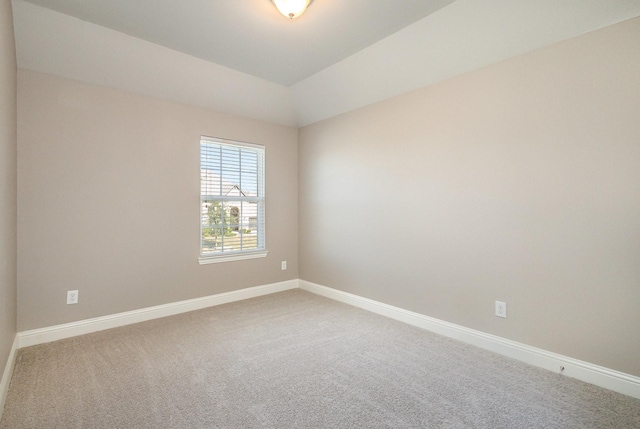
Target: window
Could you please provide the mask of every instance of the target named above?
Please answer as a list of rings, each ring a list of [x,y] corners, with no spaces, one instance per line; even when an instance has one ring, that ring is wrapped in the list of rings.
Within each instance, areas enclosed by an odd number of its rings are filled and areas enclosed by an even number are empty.
[[[266,256],[265,239],[265,197],[264,174],[264,146],[206,137],[200,137],[200,172],[201,176],[200,209],[200,264],[261,257]]]

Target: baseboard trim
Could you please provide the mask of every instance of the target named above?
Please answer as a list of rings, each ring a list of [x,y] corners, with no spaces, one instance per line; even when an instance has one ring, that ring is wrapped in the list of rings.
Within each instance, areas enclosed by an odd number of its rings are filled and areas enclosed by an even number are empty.
[[[20,332],[17,334],[18,348],[26,347],[104,330],[123,326],[201,309],[293,289],[298,288],[298,279],[247,288],[229,292],[140,309],[121,313],[38,329]]]
[[[4,406],[10,383],[15,363],[16,353],[18,349],[18,336],[16,335],[13,342],[0,382],[0,419],[2,418],[2,414],[4,409]]]
[[[640,377],[638,377],[534,347],[451,323],[359,296],[299,279],[299,287],[304,290],[418,327],[448,337],[521,361],[534,366],[542,368],[574,378],[617,392],[640,399]]]

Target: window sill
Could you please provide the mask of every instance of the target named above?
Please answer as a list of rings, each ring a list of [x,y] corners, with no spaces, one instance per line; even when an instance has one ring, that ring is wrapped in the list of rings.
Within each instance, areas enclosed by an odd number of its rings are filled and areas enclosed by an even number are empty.
[[[264,251],[238,253],[229,255],[209,256],[200,256],[198,260],[200,265],[227,262],[267,257],[268,251],[264,250]]]

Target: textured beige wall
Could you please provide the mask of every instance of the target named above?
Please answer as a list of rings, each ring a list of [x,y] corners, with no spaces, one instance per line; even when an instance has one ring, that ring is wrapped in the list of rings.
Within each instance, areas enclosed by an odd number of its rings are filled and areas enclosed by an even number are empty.
[[[19,69],[18,77],[18,330],[22,331],[297,278],[297,130],[69,80]],[[206,135],[262,144],[266,146],[267,244],[269,254],[266,258],[199,266],[199,135]],[[66,305],[66,290],[79,289],[79,305]],[[288,271],[280,271],[281,260],[288,260]]]
[[[301,129],[300,134],[300,234],[299,253],[301,278],[558,353],[640,376],[640,132],[640,19],[635,19]],[[495,299],[508,303],[508,319],[493,316]]]
[[[11,0],[0,0],[0,183],[0,378],[16,334],[16,177],[17,172],[16,143],[16,59],[11,7]]]

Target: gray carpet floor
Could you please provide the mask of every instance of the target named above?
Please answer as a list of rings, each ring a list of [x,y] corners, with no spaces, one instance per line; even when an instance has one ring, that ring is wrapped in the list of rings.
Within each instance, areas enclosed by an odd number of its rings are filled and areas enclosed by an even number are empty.
[[[527,428],[640,428],[640,400],[562,376],[299,290],[295,290],[36,346],[19,350],[0,429],[39,428]]]

